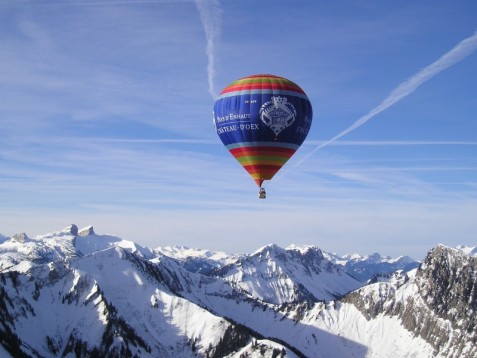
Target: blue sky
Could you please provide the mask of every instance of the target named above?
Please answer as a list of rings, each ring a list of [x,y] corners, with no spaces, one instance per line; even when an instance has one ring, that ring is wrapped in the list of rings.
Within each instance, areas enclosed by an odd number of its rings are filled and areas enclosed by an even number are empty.
[[[419,259],[436,244],[477,246],[477,3],[473,1],[209,1],[130,1],[126,0],[72,1],[2,1],[0,5],[0,233],[9,236],[22,231],[32,236],[58,230],[72,223],[82,226],[94,225],[96,232],[116,235],[149,247],[179,244],[229,252],[251,252],[265,244],[310,244],[342,254],[352,252],[395,255],[406,254]],[[256,185],[222,145],[212,127],[212,106],[219,91],[236,79],[258,73],[271,73],[294,80],[307,92],[314,109],[313,126],[303,146],[267,186],[268,199],[258,201]]]

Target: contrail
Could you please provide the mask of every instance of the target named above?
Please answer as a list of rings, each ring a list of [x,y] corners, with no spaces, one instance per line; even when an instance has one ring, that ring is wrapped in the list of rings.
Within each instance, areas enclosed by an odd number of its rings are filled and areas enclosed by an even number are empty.
[[[220,36],[221,20],[221,16],[222,12],[219,0],[196,0],[196,3],[203,27],[205,32],[207,44],[206,47],[206,52],[208,60],[207,71],[209,92],[213,99],[216,99],[217,95],[215,92],[214,84],[215,76],[215,45]]]
[[[407,80],[402,83],[387,96],[378,106],[374,108],[368,113],[360,118],[352,125],[329,140],[319,145],[296,163],[293,167],[297,167],[314,154],[318,150],[334,142],[362,125],[381,112],[387,109],[416,90],[419,86],[444,70],[458,63],[477,49],[477,30],[473,35],[463,40],[459,43],[451,50],[442,56],[437,60]]]
[[[437,145],[442,146],[442,145],[455,146],[477,146],[477,141],[408,141],[390,140],[388,141],[341,141],[333,142],[332,145],[337,146],[433,146]],[[315,146],[319,146],[326,142],[324,141],[308,141],[304,144]]]

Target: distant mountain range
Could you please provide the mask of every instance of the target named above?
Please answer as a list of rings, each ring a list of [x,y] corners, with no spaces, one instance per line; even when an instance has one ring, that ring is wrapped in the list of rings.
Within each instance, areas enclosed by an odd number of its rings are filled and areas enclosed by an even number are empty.
[[[251,254],[235,255],[179,246],[150,249],[117,237],[96,234],[91,226],[80,230],[74,224],[63,230],[31,238],[24,234],[0,238],[0,356],[25,357],[434,357],[477,357],[477,248],[461,246],[456,248],[441,246],[433,247],[421,263],[408,257],[390,258],[374,254],[369,256],[351,255],[340,256],[322,251],[316,246],[293,246],[282,248],[274,244],[263,247]]]

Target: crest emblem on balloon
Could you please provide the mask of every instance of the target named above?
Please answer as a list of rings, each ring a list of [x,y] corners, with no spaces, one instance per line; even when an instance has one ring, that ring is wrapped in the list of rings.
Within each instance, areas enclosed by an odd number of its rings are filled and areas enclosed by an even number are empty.
[[[270,101],[264,103],[260,109],[260,117],[262,122],[270,128],[274,132],[277,137],[281,131],[292,125],[296,118],[296,110],[292,103],[288,102],[287,98],[278,96],[272,96]]]

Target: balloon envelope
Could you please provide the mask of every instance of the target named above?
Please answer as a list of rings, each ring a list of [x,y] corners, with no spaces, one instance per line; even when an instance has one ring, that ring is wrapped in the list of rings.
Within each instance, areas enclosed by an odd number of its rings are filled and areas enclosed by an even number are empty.
[[[213,120],[216,131],[222,142],[260,187],[264,180],[270,180],[290,158],[304,141],[310,129],[312,121],[312,106],[305,92],[295,83],[287,79],[272,75],[254,75],[237,80],[225,88],[220,94],[214,106]]]

